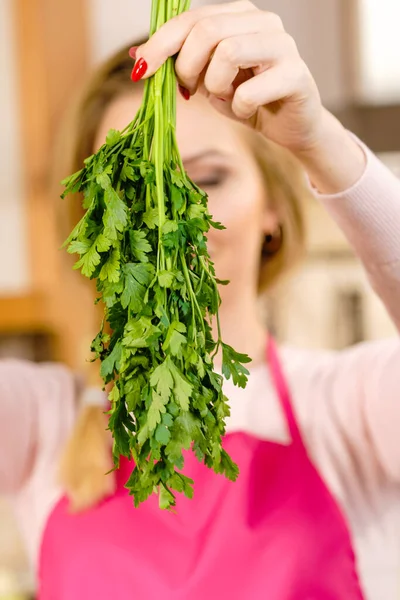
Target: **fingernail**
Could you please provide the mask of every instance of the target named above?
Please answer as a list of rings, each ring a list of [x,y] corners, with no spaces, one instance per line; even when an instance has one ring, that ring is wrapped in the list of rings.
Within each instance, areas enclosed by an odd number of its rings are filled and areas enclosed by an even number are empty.
[[[147,70],[148,66],[146,62],[143,58],[140,58],[136,63],[134,67],[133,68],[131,75],[131,79],[133,82],[137,82],[142,79],[142,78],[145,74]]]
[[[178,88],[180,93],[183,98],[187,101],[191,98],[190,93],[188,89],[181,85],[178,85]]]
[[[135,60],[136,58],[136,54],[138,47],[139,46],[134,46],[129,49],[129,56],[133,59]]]

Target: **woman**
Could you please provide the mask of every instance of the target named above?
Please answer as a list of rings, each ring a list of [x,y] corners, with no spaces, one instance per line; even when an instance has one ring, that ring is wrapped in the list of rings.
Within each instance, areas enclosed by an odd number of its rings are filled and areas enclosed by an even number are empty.
[[[82,396],[91,406],[78,424],[62,464],[63,486],[55,484],[60,452],[77,419],[75,377],[64,368],[5,362],[0,366],[1,489],[14,498],[33,561],[38,565],[42,599],[157,598],[176,599],[222,598],[284,600],[395,599],[399,589],[400,477],[399,413],[400,347],[398,340],[363,345],[344,352],[314,352],[282,348],[279,359],[273,343],[267,336],[257,309],[257,294],[290,266],[299,253],[303,234],[300,203],[309,193],[303,173],[307,174],[316,195],[341,227],[366,268],[373,285],[396,324],[400,326],[400,184],[362,144],[351,135],[322,107],[316,85],[277,16],[260,11],[247,1],[192,10],[165,25],[151,40],[130,52],[137,55],[131,78],[136,82],[151,75],[167,57],[177,53],[176,68],[183,97],[178,109],[179,142],[188,172],[209,194],[211,213],[228,228],[209,237],[209,247],[219,275],[232,281],[223,292],[221,316],[225,340],[254,358],[249,384],[245,391],[225,386],[232,407],[225,447],[238,462],[242,473],[235,484],[214,475],[188,454],[184,470],[196,480],[195,500],[178,499],[177,514],[160,512],[153,497],[136,511],[123,486],[133,466],[125,461],[116,475],[105,476],[110,454],[102,417],[104,399],[96,390],[88,389]],[[128,87],[126,61],[120,53],[95,76],[79,107],[74,154],[79,162],[101,144],[109,127],[124,128],[140,102],[140,86]]]

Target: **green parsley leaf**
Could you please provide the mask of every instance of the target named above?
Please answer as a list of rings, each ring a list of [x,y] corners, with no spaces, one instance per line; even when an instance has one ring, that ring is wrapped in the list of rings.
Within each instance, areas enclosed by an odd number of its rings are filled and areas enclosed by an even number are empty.
[[[102,233],[101,235],[100,233],[96,239],[96,247],[98,252],[106,252],[111,248],[112,242]]]
[[[169,233],[174,232],[178,230],[178,225],[175,221],[169,220],[167,220],[164,224],[162,228],[162,231],[164,235],[168,234]]]
[[[86,253],[91,248],[92,244],[91,240],[85,239],[81,241],[78,240],[71,242],[67,250],[69,252],[68,253],[72,254],[76,253],[81,255]]]
[[[66,192],[67,194],[71,193],[71,190],[75,188],[76,184],[81,180],[83,172],[83,170],[82,170],[78,172],[68,177],[67,177],[61,181],[61,185],[66,188]]]
[[[113,146],[119,142],[121,138],[121,133],[118,131],[114,129],[110,129],[108,132],[106,139],[106,144],[109,146]]]
[[[143,316],[136,320],[134,319],[129,320],[124,330],[124,336],[122,342],[123,346],[124,346],[131,350],[141,348],[145,348],[149,345],[149,340],[159,335],[159,329],[151,323],[149,318]]]
[[[103,216],[104,234],[108,239],[112,241],[116,240],[118,236],[118,232],[123,232],[127,224],[127,206],[113,188],[109,187],[105,190],[105,196],[106,209]]]
[[[123,402],[119,401],[119,391],[116,383],[111,393],[112,406],[108,423],[109,429],[117,433],[114,437],[113,452],[114,466],[119,467],[119,459],[120,455],[130,458],[130,433],[126,426],[129,419],[129,417]]]
[[[132,253],[136,259],[140,262],[148,262],[147,252],[148,254],[152,250],[151,246],[147,240],[145,232],[136,230],[130,230],[129,233],[130,245]]]
[[[150,432],[154,430],[161,421],[161,414],[166,412],[165,403],[169,400],[159,394],[153,389],[152,394],[152,398],[148,414],[147,424]]]
[[[112,350],[108,356],[102,361],[100,373],[103,378],[107,378],[108,376],[113,374],[115,368],[118,368],[118,364],[121,359],[122,347],[121,342],[117,342]]]
[[[119,249],[114,249],[111,253],[108,259],[102,267],[98,278],[102,281],[106,280],[111,283],[117,283],[120,278],[120,253]]]
[[[174,321],[169,327],[167,335],[165,340],[163,344],[163,350],[165,351],[169,348],[172,355],[177,356],[181,354],[181,346],[187,342],[187,338],[182,334],[186,333],[186,326],[180,322]],[[196,357],[197,360],[197,354]]]
[[[159,488],[159,508],[163,510],[166,510],[175,505],[175,499],[172,493],[162,485],[160,485]]]
[[[161,271],[158,275],[158,279],[159,285],[163,288],[171,288],[174,281],[174,274],[168,271]]]
[[[226,228],[222,223],[214,221],[210,219],[210,225],[214,228],[218,230],[225,230]]]
[[[93,274],[96,268],[100,263],[101,260],[96,248],[96,242],[93,242],[88,251],[84,254],[81,257],[74,266],[74,269],[80,269],[83,275],[90,278]]]
[[[170,173],[172,183],[176,185],[178,188],[182,188],[184,185],[182,177],[182,174],[176,170],[171,170]]]
[[[155,433],[155,437],[158,443],[159,442],[163,446],[167,445],[171,437],[170,431],[167,428],[164,424],[159,424],[156,429]]]
[[[102,292],[102,299],[107,308],[112,308],[116,304],[117,300],[117,296],[123,292],[124,286],[121,278],[118,282],[114,283],[110,283],[105,281],[101,282]]]
[[[124,387],[124,391],[126,395],[126,399],[127,407],[129,412],[134,412],[137,407],[141,401],[141,396],[142,390],[145,386],[145,379],[143,375],[138,374],[134,376],[125,383]]]
[[[189,411],[189,401],[193,388],[191,384],[187,382],[178,368],[170,361],[170,371],[172,374],[174,381],[174,394],[177,401],[183,411]]]
[[[249,372],[241,363],[248,363],[252,361],[247,355],[238,353],[230,346],[224,343],[222,344],[223,356],[222,373],[228,379],[232,378],[234,385],[244,388],[246,385]]]
[[[170,361],[166,360],[162,363],[156,367],[150,378],[150,385],[157,390],[157,393],[164,399],[165,403],[169,400],[171,395],[171,391],[174,385],[174,380],[170,368]]]
[[[142,219],[146,226],[151,230],[158,226],[158,212],[157,208],[150,208],[143,214]]]
[[[154,268],[151,264],[137,263],[129,263],[124,265],[125,285],[121,298],[121,304],[123,308],[129,307],[132,312],[136,313],[140,312],[144,304],[144,299],[148,286],[151,282],[154,276]]]
[[[109,190],[111,187],[111,182],[110,178],[108,174],[104,172],[100,173],[96,176],[96,182],[105,190]]]
[[[204,214],[206,209],[203,205],[195,204],[191,204],[188,209],[187,212],[189,220],[190,219],[200,219],[202,218]]]

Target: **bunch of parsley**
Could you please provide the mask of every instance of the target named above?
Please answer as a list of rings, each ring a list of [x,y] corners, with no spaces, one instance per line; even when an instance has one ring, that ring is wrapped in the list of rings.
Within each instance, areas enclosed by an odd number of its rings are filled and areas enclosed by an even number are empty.
[[[187,177],[176,143],[176,80],[173,60],[169,59],[146,83],[142,105],[134,120],[121,132],[111,130],[99,151],[85,160],[83,168],[62,182],[65,187],[64,195],[79,192],[83,195],[84,215],[67,240],[68,252],[80,255],[75,268],[97,282],[98,300],[104,303],[104,319],[99,333],[93,341],[92,350],[101,361],[101,376],[106,384],[113,382],[110,398],[109,427],[113,436],[113,455],[116,468],[121,455],[135,460],[135,467],[126,485],[138,506],[154,492],[158,493],[160,508],[175,506],[175,491],[193,497],[193,481],[183,474],[184,460],[183,451],[192,448],[199,461],[232,480],[236,480],[238,469],[221,445],[229,408],[222,389],[222,376],[213,371],[213,358],[222,349],[223,375],[242,388],[246,385],[248,372],[244,366],[250,359],[222,342],[218,318],[219,291],[215,271],[207,251],[206,236],[211,226],[221,230],[223,225],[213,222],[207,208],[207,196]],[[188,8],[189,0],[152,0],[151,34],[172,17]],[[215,315],[219,337],[213,339],[211,321]]]

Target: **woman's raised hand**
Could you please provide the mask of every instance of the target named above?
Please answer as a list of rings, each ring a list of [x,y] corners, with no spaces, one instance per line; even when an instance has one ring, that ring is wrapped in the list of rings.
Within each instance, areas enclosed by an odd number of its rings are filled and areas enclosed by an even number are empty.
[[[323,111],[317,87],[307,67],[299,54],[293,38],[285,32],[281,19],[273,13],[262,11],[246,0],[236,2],[203,7],[184,13],[168,22],[144,45],[137,49],[137,64],[143,73],[143,60],[147,65],[144,77],[152,75],[168,57],[177,54],[176,70],[184,95],[188,98],[198,90],[208,93],[211,102],[222,112],[251,125],[270,139],[296,152],[313,146],[319,134]]]
[[[286,32],[280,18],[275,14],[261,10],[247,0],[202,7],[182,14],[167,23],[136,51],[136,63],[132,73],[133,81],[151,76],[169,56],[176,55],[176,72],[181,85],[181,93],[188,99],[197,91],[205,93],[215,108],[226,115],[250,125],[269,139],[290,150],[302,161],[314,184],[326,192],[336,192],[346,188],[359,178],[365,166],[365,154],[334,117],[323,108],[317,86],[308,68],[302,59],[293,38]]]

